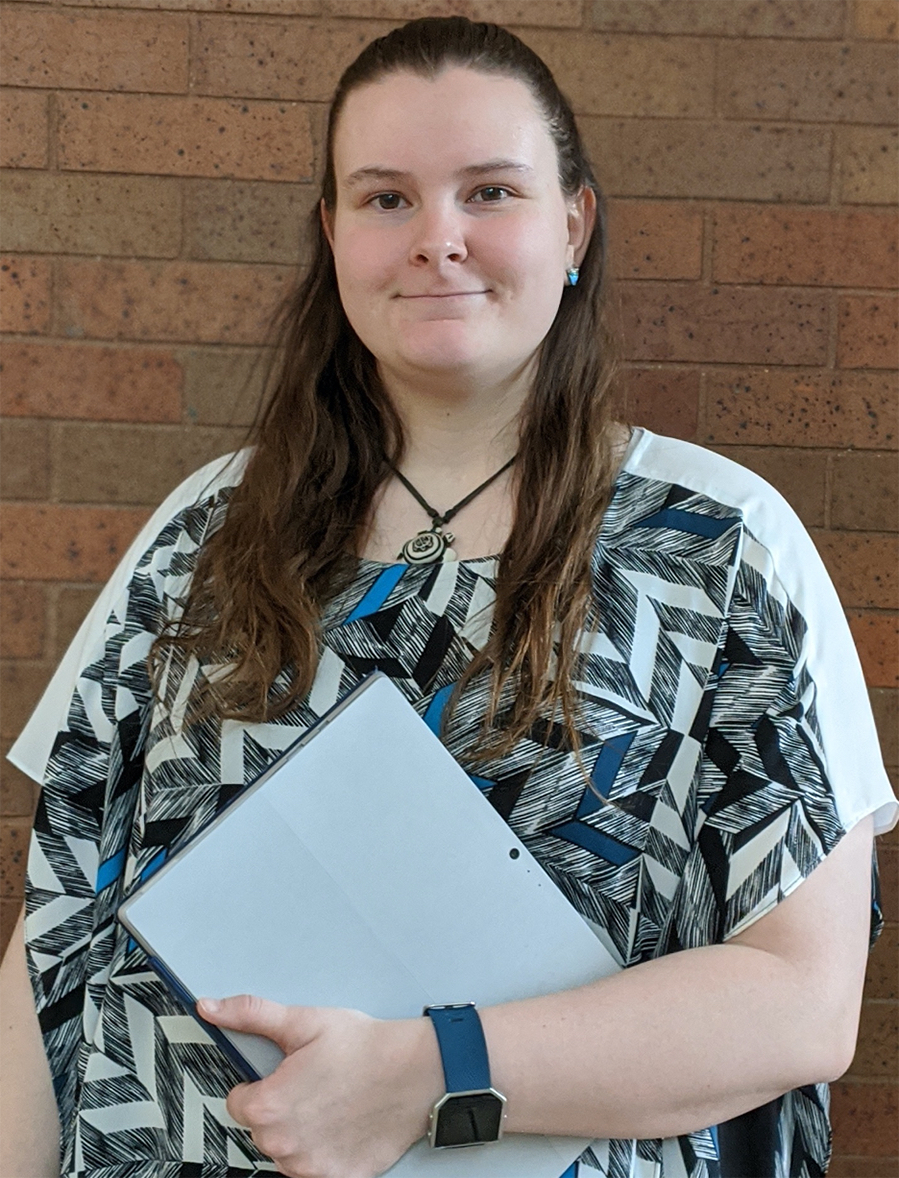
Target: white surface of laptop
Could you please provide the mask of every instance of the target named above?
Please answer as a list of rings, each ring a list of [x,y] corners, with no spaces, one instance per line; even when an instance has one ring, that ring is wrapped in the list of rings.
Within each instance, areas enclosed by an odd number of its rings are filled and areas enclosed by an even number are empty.
[[[579,986],[621,967],[391,681],[378,673],[365,680],[122,905],[119,917],[192,1012],[195,997],[252,993],[286,1004],[342,1006],[383,1018],[419,1017],[425,1005],[472,1000],[483,1006]],[[491,1145],[436,1151],[420,1140],[388,1173],[398,1178],[558,1178],[588,1144],[586,1140],[510,1135]],[[270,1040],[227,1031],[225,1047],[249,1076],[270,1074],[283,1056]]]

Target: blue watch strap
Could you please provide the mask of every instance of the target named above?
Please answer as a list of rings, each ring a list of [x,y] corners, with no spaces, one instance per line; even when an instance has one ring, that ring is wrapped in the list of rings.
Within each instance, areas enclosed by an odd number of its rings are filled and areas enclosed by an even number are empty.
[[[486,1043],[479,1015],[473,1003],[465,1004],[427,1007],[424,1012],[431,1018],[437,1037],[442,1060],[447,1093],[485,1090],[491,1088],[489,1062]]]

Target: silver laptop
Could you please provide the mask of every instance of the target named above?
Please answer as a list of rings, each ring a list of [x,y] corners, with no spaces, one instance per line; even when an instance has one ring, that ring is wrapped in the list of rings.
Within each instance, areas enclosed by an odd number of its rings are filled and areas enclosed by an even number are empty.
[[[118,917],[192,1014],[196,997],[251,993],[283,1003],[347,1007],[387,1019],[419,1016],[428,1004],[468,1001],[484,1006],[579,986],[621,968],[598,935],[588,926],[391,681],[379,673],[366,679],[123,904]],[[589,1141],[512,1134],[491,1145],[435,1152],[420,1140],[388,1173],[400,1178],[559,1178]],[[284,1056],[272,1041],[236,1032],[210,1032],[248,1077],[256,1079],[273,1071]]]

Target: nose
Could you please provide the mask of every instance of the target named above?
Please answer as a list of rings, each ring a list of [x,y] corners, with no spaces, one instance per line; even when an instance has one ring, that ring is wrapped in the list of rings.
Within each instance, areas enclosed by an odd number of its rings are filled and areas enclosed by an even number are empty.
[[[440,265],[445,262],[463,262],[468,254],[463,222],[463,214],[455,208],[442,204],[435,206],[421,208],[414,220],[414,234],[410,250],[410,261],[416,265]]]

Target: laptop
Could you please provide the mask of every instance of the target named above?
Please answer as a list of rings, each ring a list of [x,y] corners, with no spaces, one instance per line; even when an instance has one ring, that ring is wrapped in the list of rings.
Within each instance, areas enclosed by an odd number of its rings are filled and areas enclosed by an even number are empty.
[[[251,993],[286,1004],[340,1006],[388,1019],[420,1016],[425,1005],[473,1000],[481,1007],[582,985],[621,968],[603,940],[582,918],[388,677],[376,672],[353,690],[125,901],[117,914],[165,982],[193,1015],[196,997]],[[559,1178],[590,1142],[586,1140],[511,1134],[490,1145],[437,1152],[420,1140],[388,1173],[395,1178]],[[250,1080],[272,1073],[284,1056],[268,1039],[203,1025]]]

